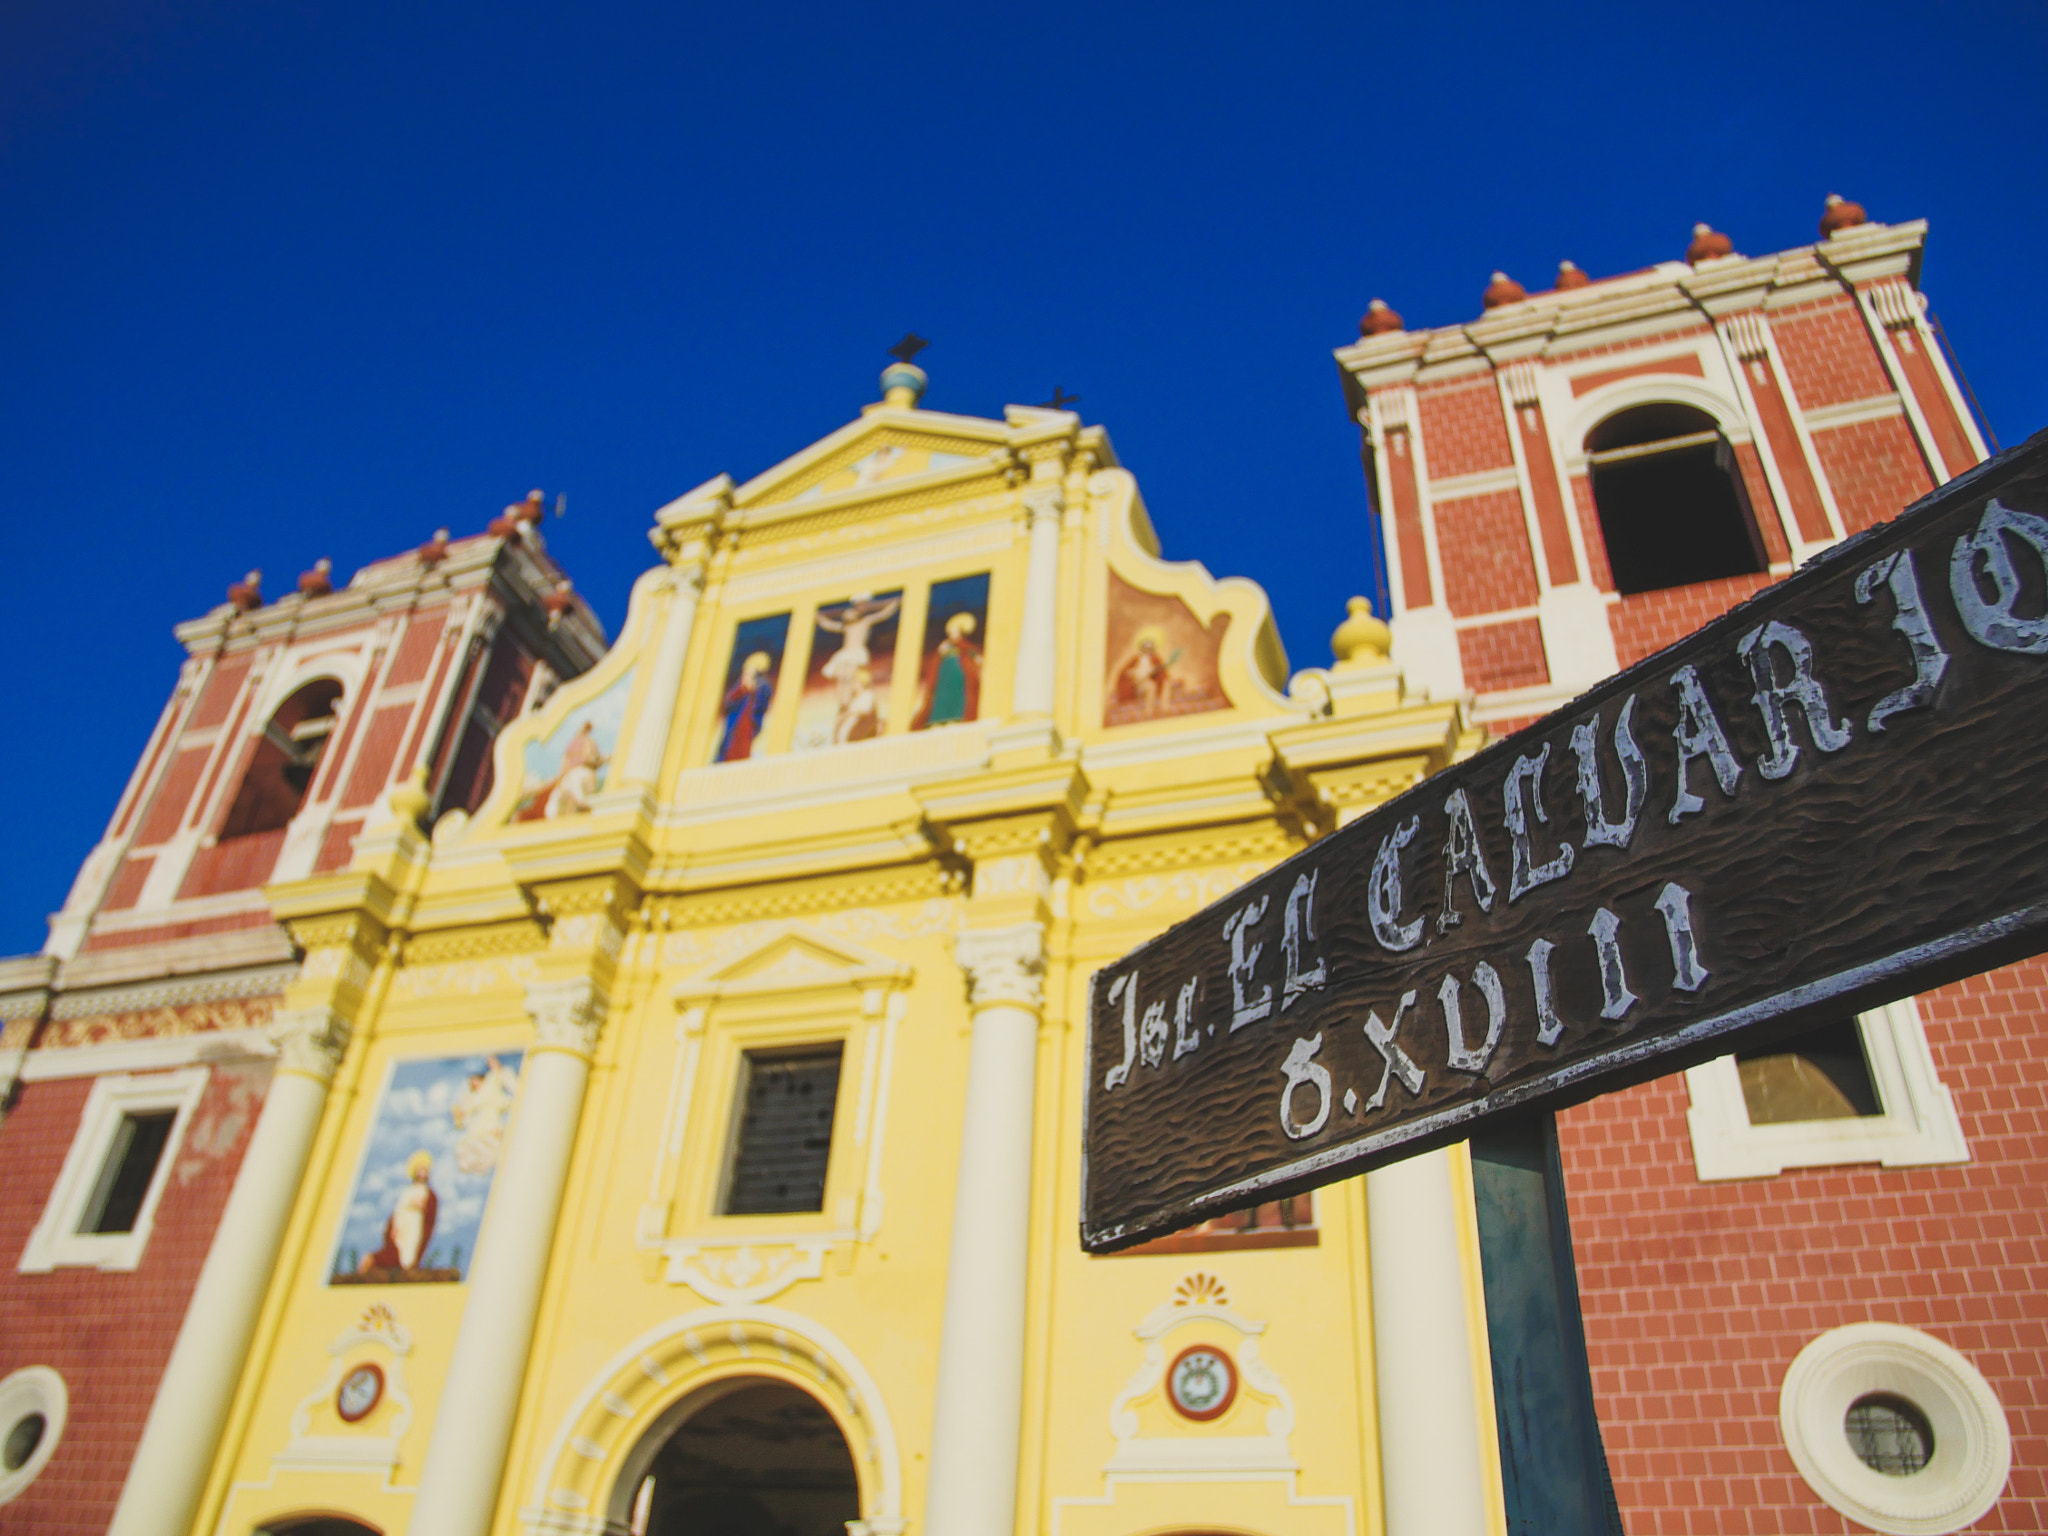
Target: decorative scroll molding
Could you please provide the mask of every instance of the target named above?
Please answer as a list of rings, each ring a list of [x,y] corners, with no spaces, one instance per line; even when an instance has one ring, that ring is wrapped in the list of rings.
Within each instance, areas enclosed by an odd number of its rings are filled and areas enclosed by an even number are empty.
[[[575,977],[564,980],[531,984],[526,990],[525,1003],[535,1026],[535,1049],[560,1050],[590,1058],[595,1052],[606,1014],[606,1001],[590,977]]]
[[[1029,923],[1000,928],[966,930],[955,938],[955,959],[969,979],[971,1005],[976,1009],[1002,1005],[1020,1006],[1036,1012],[1042,1006],[1045,953],[1043,928],[1036,924]]]
[[[323,1083],[330,1083],[351,1038],[351,1023],[328,1007],[280,1009],[273,1015],[268,1034],[278,1048],[278,1070],[313,1077]]]
[[[820,1279],[834,1240],[833,1234],[816,1234],[781,1242],[716,1242],[678,1241],[666,1245],[666,1280],[688,1286],[709,1301],[726,1307],[764,1302],[802,1280]]]
[[[1512,404],[1518,408],[1529,407],[1538,404],[1539,371],[1533,362],[1520,361],[1501,368],[1498,372],[1502,387],[1507,393]]]
[[[403,1358],[413,1351],[413,1338],[385,1303],[375,1303],[328,1345],[331,1362],[323,1380],[296,1405],[291,1421],[291,1439],[273,1458],[274,1468],[356,1471],[388,1475],[399,1460],[400,1443],[414,1417],[414,1405],[404,1379]],[[323,1406],[331,1404],[347,1370],[366,1361],[365,1350],[381,1350],[387,1358],[380,1366],[384,1379],[382,1398],[397,1410],[383,1421],[383,1434],[353,1432],[325,1435],[312,1434],[313,1416]],[[382,1403],[364,1421],[366,1425],[381,1418]]]
[[[1753,311],[1728,315],[1723,322],[1724,332],[1739,358],[1744,361],[1750,361],[1763,357],[1767,350],[1767,335],[1761,317]]]
[[[1891,330],[1913,326],[1920,317],[1922,296],[1903,281],[1879,283],[1867,290],[1872,305],[1881,321]]]

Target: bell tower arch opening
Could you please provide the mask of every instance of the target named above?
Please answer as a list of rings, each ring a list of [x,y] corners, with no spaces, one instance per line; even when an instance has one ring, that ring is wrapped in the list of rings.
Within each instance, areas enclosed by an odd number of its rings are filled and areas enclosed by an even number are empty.
[[[691,1536],[712,1530],[723,1536],[844,1536],[847,1522],[861,1519],[861,1495],[853,1456],[833,1415],[808,1392],[780,1380],[756,1376],[727,1379],[686,1397],[654,1424],[628,1458],[613,1498],[612,1521],[634,1536]]]
[[[1585,437],[1594,501],[1616,590],[1624,595],[1767,571],[1767,561],[1731,445],[1711,416],[1694,407],[1673,402],[1644,404],[1620,411],[1597,424]]]

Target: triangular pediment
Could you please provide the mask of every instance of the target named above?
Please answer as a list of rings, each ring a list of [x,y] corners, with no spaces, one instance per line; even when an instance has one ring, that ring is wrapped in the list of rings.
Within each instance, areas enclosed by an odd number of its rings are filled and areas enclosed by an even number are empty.
[[[863,492],[883,496],[939,479],[997,469],[1009,435],[1003,422],[926,411],[879,408],[758,475],[734,491],[733,502],[740,509],[779,507],[798,502],[858,500]]]
[[[680,982],[675,989],[677,1000],[803,991],[840,987],[864,988],[906,981],[911,973],[908,964],[799,921],[775,926],[739,955],[727,958]]]

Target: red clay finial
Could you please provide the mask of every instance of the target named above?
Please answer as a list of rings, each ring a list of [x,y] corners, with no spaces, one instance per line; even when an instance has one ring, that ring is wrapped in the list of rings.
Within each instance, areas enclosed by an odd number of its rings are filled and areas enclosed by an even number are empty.
[[[1558,291],[1574,290],[1588,286],[1592,279],[1570,259],[1560,261],[1554,287]]]
[[[1402,317],[1381,299],[1375,297],[1370,301],[1367,311],[1358,322],[1361,336],[1371,336],[1401,332],[1404,328]]]
[[[1495,271],[1482,296],[1483,307],[1488,310],[1522,300],[1526,297],[1526,290],[1502,271]]]
[[[309,598],[327,595],[333,591],[331,574],[332,564],[331,559],[322,556],[311,570],[303,573],[298,577],[297,586],[301,595]]]
[[[1823,239],[1830,239],[1840,230],[1857,226],[1868,222],[1866,211],[1860,204],[1846,200],[1837,194],[1829,194],[1825,200],[1824,212],[1819,224],[1819,233]]]
[[[261,589],[261,571],[251,569],[242,581],[231,584],[227,591],[228,602],[240,613],[248,613],[263,605]]]
[[[1696,223],[1693,229],[1693,238],[1685,253],[1687,262],[1696,265],[1703,261],[1725,257],[1733,253],[1732,241],[1728,236],[1714,230],[1707,223]]]

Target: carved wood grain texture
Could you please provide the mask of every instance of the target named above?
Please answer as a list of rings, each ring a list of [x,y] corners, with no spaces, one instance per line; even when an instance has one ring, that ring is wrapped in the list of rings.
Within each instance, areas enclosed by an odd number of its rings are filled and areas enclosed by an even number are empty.
[[[1696,633],[1324,840],[1103,970],[1093,979],[1083,1181],[1083,1246],[1106,1252],[1220,1213],[1321,1185],[1469,1135],[1475,1118],[1521,1105],[1564,1106],[1850,1010],[1872,1006],[2048,947],[2048,657],[1992,648],[1968,634],[1950,590],[1950,554],[1995,498],[2012,510],[2048,517],[2048,432],[1826,554]],[[1608,815],[1615,818],[1624,791],[1610,738],[1617,713],[1632,695],[1634,736],[1648,762],[1648,798],[1629,847],[1579,846],[1572,872],[1511,902],[1502,787],[1515,760],[1549,745],[1537,858],[1585,834],[1570,742],[1574,725],[1597,713]],[[1801,710],[1790,709],[1799,760],[1787,778],[1766,781],[1756,766],[1770,745],[1740,639],[1775,618],[1805,634],[1834,718],[1852,721],[1851,741],[1833,754],[1818,751]],[[1895,550],[1912,550],[1923,605],[1950,660],[1933,704],[1867,726],[1871,706],[1915,676],[1888,589],[1858,602],[1857,574]],[[1732,798],[1696,758],[1687,778],[1706,806],[1673,826],[1678,699],[1671,676],[1693,664],[1743,771]],[[1382,838],[1418,815],[1421,829],[1404,854],[1405,918],[1426,917],[1424,943],[1394,955],[1373,937],[1366,883]],[[1468,878],[1456,881],[1458,924],[1438,934],[1448,794],[1467,792],[1497,893],[1491,913],[1479,911]],[[1482,1073],[1454,1071],[1438,990],[1446,974],[1459,976],[1467,1041],[1483,1037],[1487,1008],[1471,977],[1481,961],[1498,972],[1508,1006],[1505,1033]],[[1282,1063],[1298,1042],[1317,1038],[1336,1102],[1316,1135],[1294,1139],[1281,1126]],[[1314,872],[1316,938],[1302,953],[1327,965],[1328,983],[1281,1009],[1283,908],[1299,875]],[[1228,918],[1262,896],[1269,906],[1246,938],[1263,946],[1251,991],[1272,985],[1273,1015],[1231,1031]],[[1104,1075],[1124,1057],[1123,1011],[1108,996],[1123,975],[1135,975],[1139,1014],[1165,1004],[1165,1059],[1106,1089]],[[1407,990],[1417,993],[1397,1040],[1426,1077],[1419,1096],[1392,1082],[1381,1110],[1363,1110],[1384,1069],[1363,1028],[1370,1012],[1390,1021]],[[1588,925],[1603,906],[1615,915],[1629,987],[1640,998],[1618,1021],[1601,1018],[1603,990]],[[1686,889],[1705,985],[1680,991],[1658,893],[1671,881]],[[1561,1039],[1540,1045],[1528,949],[1546,938]],[[2048,605],[2040,556],[2008,541],[2022,589],[2012,611],[2037,618]],[[1198,1048],[1174,1058],[1174,1003],[1193,979]],[[1316,1094],[1296,1089],[1297,1124],[1313,1115]]]

